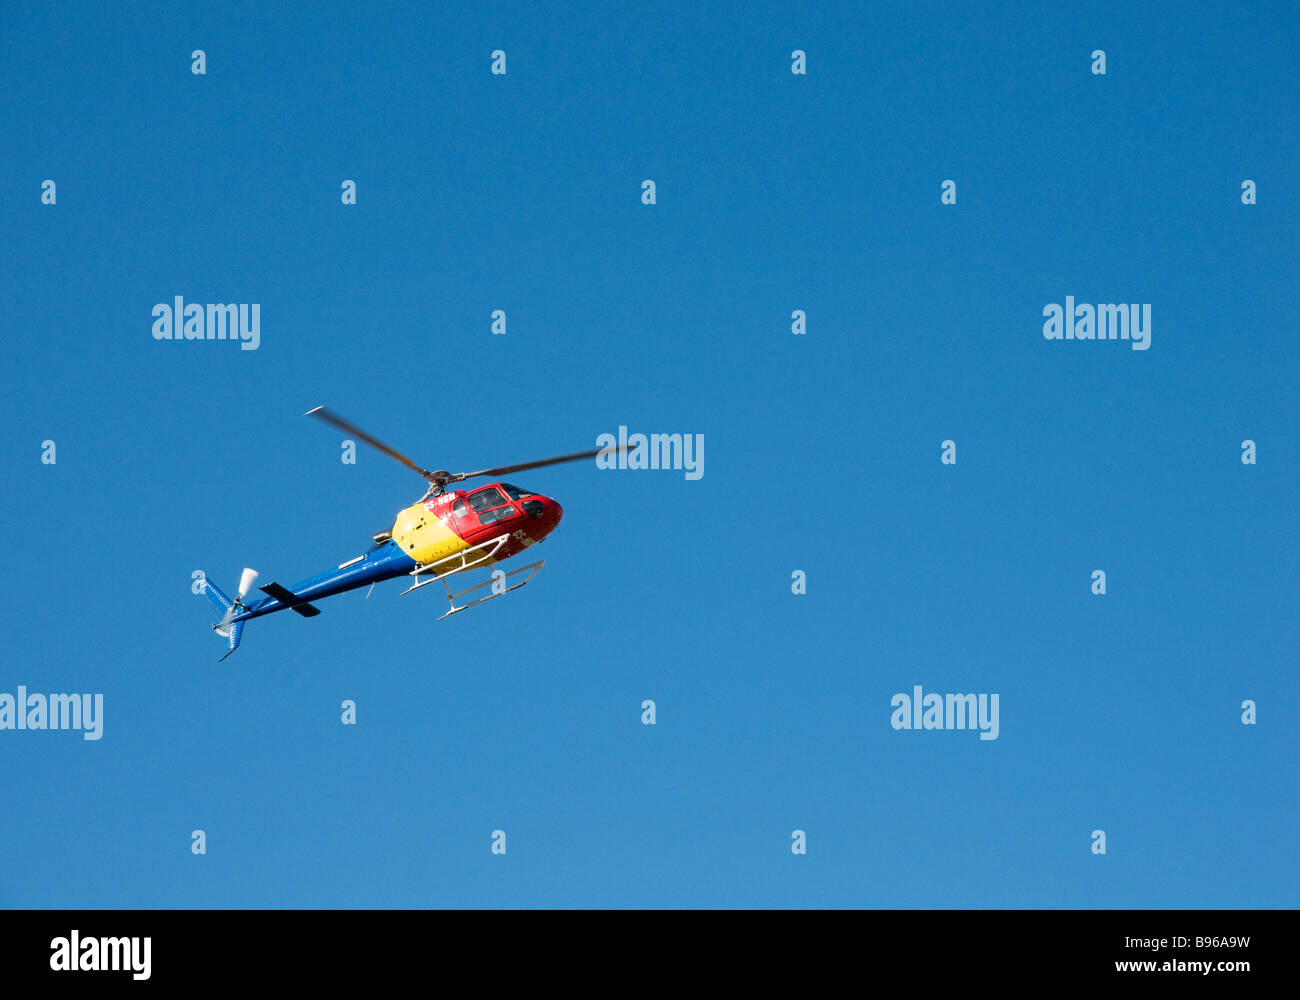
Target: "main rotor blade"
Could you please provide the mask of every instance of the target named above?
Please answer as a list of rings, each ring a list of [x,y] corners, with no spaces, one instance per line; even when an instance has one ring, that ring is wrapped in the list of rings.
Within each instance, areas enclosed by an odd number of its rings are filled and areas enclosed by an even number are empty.
[[[431,472],[418,466],[407,457],[343,418],[329,411],[322,405],[305,414],[317,417],[350,435],[358,438],[419,474],[432,484],[438,485],[439,481]]]
[[[467,473],[457,473],[450,477],[449,482],[458,482],[470,478],[486,476],[497,476],[573,461],[591,458],[603,454],[616,454],[630,447],[626,444],[621,446],[613,446],[536,461],[505,466]]]

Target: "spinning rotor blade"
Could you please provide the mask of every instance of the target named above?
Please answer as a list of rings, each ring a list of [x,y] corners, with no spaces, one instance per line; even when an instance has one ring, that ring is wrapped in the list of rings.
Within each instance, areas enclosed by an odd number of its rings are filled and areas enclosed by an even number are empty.
[[[234,617],[244,606],[242,602],[259,575],[257,571],[246,567],[242,572],[234,603],[225,612],[220,623],[216,628],[219,634],[228,636],[231,623]]]
[[[451,474],[443,470],[431,472],[418,466],[407,457],[348,421],[321,406],[309,411],[307,415],[315,416],[352,436],[358,438],[419,474],[431,484],[430,494],[437,495],[448,484],[476,477],[495,476],[590,458],[603,454],[615,454],[627,450],[630,445],[613,446],[530,462],[492,468],[474,472]]]
[[[315,416],[350,435],[358,438],[419,474],[433,485],[440,486],[442,481],[433,473],[418,466],[407,457],[351,423],[329,411],[322,405],[305,414]]]
[[[591,458],[603,454],[615,454],[630,447],[626,444],[618,447],[613,446],[536,461],[492,468],[475,472],[454,474],[448,478],[447,482],[458,482],[470,478],[486,476],[497,476],[573,461]]]
[[[253,584],[260,574],[257,571],[250,568],[245,568],[242,573],[239,586],[237,591],[236,602],[242,602],[244,597],[248,594]]]

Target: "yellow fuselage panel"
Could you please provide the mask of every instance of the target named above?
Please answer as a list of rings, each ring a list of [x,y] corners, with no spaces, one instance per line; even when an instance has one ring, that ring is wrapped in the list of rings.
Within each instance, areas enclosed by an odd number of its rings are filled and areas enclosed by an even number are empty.
[[[393,528],[392,537],[405,553],[420,564],[424,565],[455,554],[468,547],[467,543],[454,532],[444,519],[427,509],[424,503],[416,503],[400,512]]]

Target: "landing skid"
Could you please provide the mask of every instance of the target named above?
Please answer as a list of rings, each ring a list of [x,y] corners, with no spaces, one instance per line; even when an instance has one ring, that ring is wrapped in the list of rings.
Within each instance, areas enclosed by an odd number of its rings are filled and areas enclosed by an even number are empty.
[[[460,606],[455,605],[456,599],[497,583],[494,578],[453,594],[446,579],[455,574],[490,564],[509,540],[510,535],[504,535],[465,549],[448,557],[418,566],[409,573],[417,581],[401,593],[406,594],[439,581],[443,582],[451,608],[438,621],[519,588],[528,583],[544,564],[544,560],[520,567],[504,574],[504,580],[529,570],[527,577],[499,592],[495,592]]]
[[[455,605],[456,599],[494,584],[496,580],[489,580],[455,593],[451,592],[450,587],[445,578],[442,579],[451,607],[447,612],[437,619],[440,620],[515,590],[528,583],[544,564],[544,560],[521,567],[504,574],[502,579],[506,580],[517,574],[529,571],[528,576],[498,592],[494,592],[460,606]]]
[[[401,593],[403,595],[454,574],[487,564],[496,556],[509,540],[509,536],[503,534],[487,541],[464,549],[454,554],[432,562],[416,566],[409,574],[417,581]],[[421,575],[429,576],[424,580],[420,579]]]

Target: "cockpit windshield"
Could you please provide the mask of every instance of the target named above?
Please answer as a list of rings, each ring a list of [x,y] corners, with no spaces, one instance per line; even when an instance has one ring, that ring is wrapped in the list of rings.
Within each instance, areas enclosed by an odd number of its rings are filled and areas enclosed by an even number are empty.
[[[535,495],[533,491],[525,490],[509,484],[503,483],[499,486],[509,496],[511,500],[518,500],[522,497],[532,496]]]

